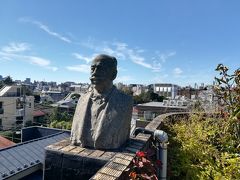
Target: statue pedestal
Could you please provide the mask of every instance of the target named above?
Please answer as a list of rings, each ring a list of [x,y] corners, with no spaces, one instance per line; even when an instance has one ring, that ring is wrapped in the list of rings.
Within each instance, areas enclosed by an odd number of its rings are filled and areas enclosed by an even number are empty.
[[[46,147],[45,161],[44,168],[44,180],[65,180],[69,179],[71,180],[84,179],[88,179],[92,176],[110,160],[117,152],[111,151],[104,151],[91,149],[83,148],[76,146],[71,145],[69,140],[64,140]]]

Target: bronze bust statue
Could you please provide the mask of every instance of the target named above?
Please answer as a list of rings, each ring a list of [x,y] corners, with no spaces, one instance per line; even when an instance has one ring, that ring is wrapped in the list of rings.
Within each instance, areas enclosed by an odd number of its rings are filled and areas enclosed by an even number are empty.
[[[113,81],[117,75],[117,61],[115,57],[110,56],[102,54],[95,57],[92,63],[91,68],[91,86],[87,93],[86,93],[80,97],[76,110],[74,115],[73,122],[71,133],[71,140],[72,144],[96,149],[115,149],[119,148],[129,139],[130,131],[130,126],[132,114],[132,104],[133,102],[131,97],[116,89],[117,88],[113,85]]]

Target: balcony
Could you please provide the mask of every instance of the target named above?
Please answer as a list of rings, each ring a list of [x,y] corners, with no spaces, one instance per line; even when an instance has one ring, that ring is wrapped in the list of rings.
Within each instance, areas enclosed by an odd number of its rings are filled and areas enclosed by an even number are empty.
[[[24,116],[24,109],[17,109],[16,112],[16,116]]]

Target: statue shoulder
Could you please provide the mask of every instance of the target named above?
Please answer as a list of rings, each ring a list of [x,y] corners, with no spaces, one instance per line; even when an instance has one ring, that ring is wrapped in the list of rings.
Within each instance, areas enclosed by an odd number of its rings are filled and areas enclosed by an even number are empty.
[[[78,103],[80,103],[85,100],[89,99],[90,95],[92,94],[92,90],[90,89],[81,94],[80,98],[79,99]]]
[[[115,91],[118,97],[122,100],[126,102],[132,102],[133,100],[132,96],[128,95],[121,91],[117,89],[115,89]]]

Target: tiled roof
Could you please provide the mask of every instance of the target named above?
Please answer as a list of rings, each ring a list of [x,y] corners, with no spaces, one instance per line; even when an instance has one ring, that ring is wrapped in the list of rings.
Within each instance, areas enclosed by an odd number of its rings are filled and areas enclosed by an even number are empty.
[[[45,114],[43,111],[39,110],[34,110],[33,113],[34,118],[35,117],[44,116]]]
[[[0,150],[0,180],[15,176],[18,178],[24,177],[20,175],[26,173],[27,171],[29,172],[35,168],[35,171],[41,168],[44,161],[45,147],[49,145],[69,137],[69,133],[67,132],[61,132],[41,138],[14,145],[14,146]]]
[[[15,143],[1,136],[0,137],[0,149],[5,148],[10,146],[15,145]]]

